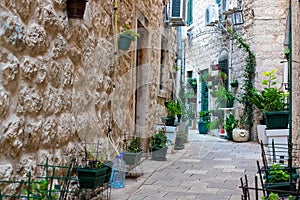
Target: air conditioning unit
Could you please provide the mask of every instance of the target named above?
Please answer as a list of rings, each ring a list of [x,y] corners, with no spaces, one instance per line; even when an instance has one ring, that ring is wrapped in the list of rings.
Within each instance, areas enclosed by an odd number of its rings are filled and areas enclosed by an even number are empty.
[[[170,22],[172,26],[185,26],[186,24],[186,13],[187,15],[186,6],[186,0],[171,0],[170,9]]]
[[[219,19],[219,17],[218,6],[215,4],[211,5],[210,5],[206,8],[205,13],[205,25],[208,26],[213,26],[218,23]]]

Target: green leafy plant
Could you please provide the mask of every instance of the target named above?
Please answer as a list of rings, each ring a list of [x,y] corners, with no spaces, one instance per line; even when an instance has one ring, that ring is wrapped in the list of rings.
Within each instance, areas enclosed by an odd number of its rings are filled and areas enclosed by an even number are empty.
[[[140,143],[140,138],[136,137],[136,135],[134,135],[131,141],[130,142],[130,143],[126,150],[129,152],[136,153],[140,152],[141,151],[142,151]]]
[[[155,151],[165,147],[167,147],[167,145],[170,141],[168,140],[166,134],[165,135],[165,130],[166,129],[162,128],[158,130],[158,134],[157,132],[154,136],[151,137],[151,147],[152,151]]]
[[[290,176],[287,169],[283,168],[285,167],[279,164],[275,163],[270,167],[269,171],[270,177],[270,179],[268,179],[268,182],[273,183],[280,182],[284,182],[288,181]]]
[[[230,131],[237,127],[238,123],[238,120],[235,120],[235,119],[234,115],[230,114],[226,117],[224,124],[224,128],[226,131]]]
[[[212,96],[217,98],[215,102],[217,106],[217,108],[224,107],[232,107],[235,99],[234,95],[225,87],[221,85],[219,85],[217,89],[213,91],[212,92]]]
[[[206,110],[199,112],[199,116],[201,121],[210,121],[211,113],[211,111],[207,111]]]
[[[269,197],[264,196],[260,199],[263,200],[280,200],[281,199],[278,194],[271,192],[269,196]],[[288,198],[288,200],[294,200],[294,197],[291,195],[289,195]]]
[[[168,101],[167,104],[166,109],[167,107],[168,117],[175,117],[175,115],[180,114],[182,114],[181,106],[179,102],[180,101],[172,100],[170,101]]]
[[[270,71],[262,72],[262,74],[265,78],[261,83],[261,84],[266,87],[261,90],[256,90],[258,89],[253,88],[249,94],[249,99],[259,110],[264,111],[280,111],[285,110],[286,106],[286,98],[288,94],[283,92],[280,86],[278,89],[276,86],[277,73],[277,69],[276,68]]]
[[[255,76],[255,72],[256,60],[255,56],[251,49],[249,44],[239,35],[230,28],[226,30],[228,31],[228,32],[232,37],[232,38],[238,42],[238,47],[243,49],[247,54],[247,56],[245,62],[246,62],[243,77],[244,75],[244,82],[242,88],[243,92],[238,100],[244,106],[243,109],[243,114],[241,115],[240,122],[240,126],[243,127],[247,126],[251,126],[253,121],[253,104],[248,97],[248,95],[251,91],[253,87],[253,81]]]
[[[197,91],[197,79],[195,78],[188,78],[187,82],[188,82],[189,85],[193,90],[195,94]]]
[[[206,123],[206,126],[208,130],[212,130],[220,128],[222,123],[220,119],[218,117],[217,119],[210,121]]]
[[[24,189],[22,192],[22,193],[28,195],[29,193],[29,198],[28,200],[34,199],[45,200],[50,199],[55,200],[59,200],[59,196],[54,193],[58,191],[54,189],[51,190],[51,195],[49,198],[48,193],[49,193],[48,186],[48,182],[45,180],[41,180],[37,182],[35,181],[31,184],[29,189]]]

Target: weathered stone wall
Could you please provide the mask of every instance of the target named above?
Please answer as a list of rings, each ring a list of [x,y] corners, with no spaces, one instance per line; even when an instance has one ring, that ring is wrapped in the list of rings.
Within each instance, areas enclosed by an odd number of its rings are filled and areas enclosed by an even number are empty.
[[[242,28],[237,28],[237,32],[243,37],[250,46],[256,57],[256,69],[254,86],[257,88],[261,88],[261,81],[263,78],[261,72],[271,70],[277,67],[278,71],[278,87],[282,82],[284,64],[279,62],[284,61],[284,48],[286,21],[287,14],[286,11],[286,3],[284,0],[276,1],[258,1],[246,0],[244,3],[243,13],[245,22]],[[234,79],[238,79],[242,84],[246,54],[240,49],[238,49],[236,41],[235,40],[233,47],[232,66],[232,75]],[[252,139],[257,140],[256,126],[261,115],[259,112],[254,112],[254,125],[252,131]],[[239,105],[238,113],[242,114],[242,107]],[[241,91],[238,89],[237,93]]]
[[[300,32],[300,14],[299,1],[292,1],[292,55],[292,59],[296,62],[292,62],[292,106],[292,128],[293,142],[299,144],[300,136],[300,90],[299,92],[300,84],[300,63],[299,65],[300,59],[300,36],[299,38]],[[299,159],[298,162],[299,164]]]
[[[192,34],[188,38],[186,42],[185,57],[186,60],[185,65],[185,71],[193,71],[193,77],[199,78],[198,72],[203,70],[208,69],[212,75],[216,75],[217,71],[211,71],[211,65],[218,62],[218,57],[221,53],[222,50],[228,52],[228,43],[223,44],[222,30],[217,25],[213,26],[207,26],[205,23],[205,11],[208,6],[215,3],[215,1],[194,1],[193,10],[193,24],[187,30]],[[197,111],[200,111],[201,105],[201,101],[200,90],[201,86],[198,83],[197,106]],[[210,97],[209,106],[209,110],[215,109],[214,102]]]
[[[118,27],[113,26],[113,6],[111,1],[90,0],[87,4],[84,19],[68,19],[66,11],[66,1],[62,0],[32,1],[20,0],[5,0],[0,3],[0,106],[0,177],[12,178],[21,175],[24,179],[27,172],[34,169],[37,163],[44,162],[47,156],[50,162],[59,165],[67,165],[70,157],[76,156],[80,162],[83,157],[83,141],[94,142],[99,141],[102,145],[101,151],[109,156],[113,154],[111,146],[107,144],[105,135],[109,134],[109,127],[111,127],[113,139],[120,149],[124,133],[130,134],[134,131],[135,59],[135,51],[121,52],[114,56],[114,35],[120,31],[124,25],[128,24],[131,28],[136,27],[137,10],[145,16],[149,23],[147,28],[161,30],[163,19],[162,13],[163,7],[161,0],[153,1],[143,0],[138,3],[131,1],[122,1],[118,7]],[[149,86],[148,101],[145,108],[149,122],[144,130],[148,135],[152,132],[154,122],[158,121],[159,117],[157,113],[165,113],[163,102],[157,103],[160,53],[160,32],[151,31],[154,33],[149,46],[150,51],[149,60],[151,67],[148,73]],[[174,42],[170,36],[170,48],[176,49]],[[170,60],[170,67],[175,59],[173,54]]]

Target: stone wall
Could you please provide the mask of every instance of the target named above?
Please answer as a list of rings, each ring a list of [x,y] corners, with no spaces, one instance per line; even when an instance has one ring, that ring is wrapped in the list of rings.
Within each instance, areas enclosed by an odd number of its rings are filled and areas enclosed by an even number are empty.
[[[158,104],[158,85],[160,54],[160,31],[163,26],[163,5],[161,0],[153,1],[123,1],[118,6],[118,28],[112,25],[114,14],[112,1],[90,0],[87,4],[84,19],[68,19],[66,11],[66,0],[31,1],[21,0],[5,0],[0,3],[0,65],[0,152],[0,178],[10,178],[24,176],[29,171],[34,170],[37,163],[43,163],[48,156],[50,162],[59,165],[67,165],[71,157],[77,157],[79,164],[83,155],[83,141],[94,142],[99,141],[102,146],[101,152],[105,154],[110,158],[115,154],[106,139],[106,135],[111,134],[116,145],[121,149],[124,134],[132,134],[135,127],[135,65],[135,43],[131,45],[131,50],[127,52],[120,51],[115,56],[114,36],[127,24],[132,28],[136,27],[136,19],[142,14],[148,22],[147,27],[153,34],[148,47],[149,57],[148,82],[145,86],[149,88],[145,110],[148,123],[143,129],[148,136],[153,132],[154,125],[165,112],[163,101]],[[177,49],[173,39],[169,36],[170,44],[170,49]],[[170,67],[174,60],[175,52],[170,50]],[[168,81],[165,88],[171,88]],[[166,68],[164,73],[167,74],[170,68]],[[166,99],[171,91],[167,91]]]
[[[300,64],[299,66],[300,58],[300,37],[299,39],[300,31],[300,14],[299,1],[292,1],[292,45],[293,43],[292,50],[292,60],[293,58],[292,67],[292,78],[293,76],[292,85],[292,100],[293,98],[292,105],[293,105],[292,110],[292,130],[293,142],[299,144],[300,136],[300,90],[299,92],[300,84],[300,78],[299,80],[300,74]],[[299,164],[299,159],[298,162]]]
[[[261,72],[271,70],[277,67],[278,71],[278,78],[277,82],[279,87],[282,82],[284,64],[280,62],[284,60],[284,48],[286,21],[287,14],[286,11],[286,4],[284,0],[276,1],[259,1],[245,0],[243,10],[245,23],[241,27],[237,27],[236,30],[250,45],[251,50],[253,51],[256,57],[256,69],[254,86],[257,88],[261,88],[261,81],[263,78]],[[246,54],[240,49],[238,49],[236,41],[234,42],[232,60],[232,75],[234,79],[238,79],[242,84],[243,78],[243,74]],[[256,110],[254,114],[254,123],[252,131],[252,139],[257,140],[256,126],[259,122],[259,118],[261,118],[261,113]],[[242,114],[242,106],[238,105],[237,113]],[[241,92],[241,84],[237,93]]]
[[[206,8],[210,5],[215,3],[215,1],[194,1],[193,10],[193,24],[187,29],[191,34],[186,41],[185,58],[186,59],[185,66],[185,71],[193,71],[193,76],[199,80],[199,76],[202,70],[208,70],[212,75],[216,75],[217,71],[211,71],[211,65],[218,62],[218,57],[221,53],[222,49],[227,52],[228,52],[227,44],[223,44],[222,31],[217,25],[213,26],[207,26],[205,23],[205,14]],[[201,105],[201,99],[200,92],[201,86],[199,82],[198,86],[197,103],[196,108],[197,110],[196,115],[200,111]],[[210,97],[209,106],[209,110],[215,109],[214,101]],[[186,72],[185,76],[188,74]]]

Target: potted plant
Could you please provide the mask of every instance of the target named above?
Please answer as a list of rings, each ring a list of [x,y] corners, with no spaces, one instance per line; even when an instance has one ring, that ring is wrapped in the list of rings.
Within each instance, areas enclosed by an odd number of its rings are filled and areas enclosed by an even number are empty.
[[[86,4],[86,0],[67,0],[67,13],[69,18],[83,18],[84,12],[85,12]]]
[[[221,85],[218,85],[218,88],[212,92],[212,96],[216,98],[216,100],[215,102],[217,106],[217,108],[232,108],[234,103],[235,98],[233,94],[225,87]]]
[[[158,133],[151,137],[151,143],[152,159],[155,160],[165,161],[166,160],[166,156],[168,147],[167,145],[168,141],[165,131],[165,128],[162,128],[158,130]]]
[[[168,115],[166,121],[166,125],[169,126],[174,126],[175,119],[175,115],[176,115],[181,113],[181,109],[178,105],[177,101],[175,100],[171,100],[167,102],[166,103],[166,107]]]
[[[231,87],[236,88],[238,87],[238,81],[236,80],[232,80],[234,81],[230,82]]]
[[[283,92],[281,87],[276,87],[277,83],[276,82],[277,76],[276,74],[277,70],[276,68],[271,71],[262,72],[262,74],[266,79],[262,80],[261,84],[266,87],[261,90],[258,90],[254,88],[251,91],[248,98],[258,109],[262,111],[265,118],[266,124],[267,129],[286,129],[288,126],[288,120],[289,114],[286,109],[287,105],[286,100],[288,94]]]
[[[112,164],[114,164],[110,161],[104,161],[105,157],[104,153],[103,155],[98,156],[98,152],[96,152],[96,156],[94,155],[95,151],[92,148],[90,149],[85,148],[85,156],[86,163],[84,167],[77,167],[76,171],[77,171],[79,182],[80,188],[90,189],[94,189],[98,187],[100,187],[109,182],[112,170]]]
[[[127,147],[125,153],[124,151],[123,159],[127,166],[128,165],[135,165],[140,162],[140,161],[142,157],[142,152],[143,154],[140,143],[140,138],[138,138],[135,134]]]
[[[131,29],[130,29],[128,25],[126,25],[125,31],[122,31],[119,35],[118,41],[118,45],[119,49],[125,50],[129,50],[128,49],[131,43],[131,41],[135,41],[139,35],[138,33]]]
[[[236,126],[237,128],[238,122],[235,118],[233,114],[230,114],[227,116],[226,117],[223,127],[224,125],[224,129],[225,129],[227,134],[227,138],[228,140],[232,140],[232,133],[234,128],[235,130]]]
[[[298,174],[298,170],[294,168],[293,167],[292,178],[292,182],[289,181],[290,175],[289,170],[287,167],[277,163],[273,163],[271,167],[265,170],[264,177],[265,181],[264,186],[268,191],[268,192],[272,192],[272,190],[279,194],[288,194],[288,193],[292,188],[292,191],[296,191],[296,181],[299,176]]]
[[[211,112],[209,111],[202,111],[199,113],[200,119],[198,122],[198,126],[199,134],[207,134],[208,132],[208,128],[207,128],[209,121],[210,123],[210,118]]]

